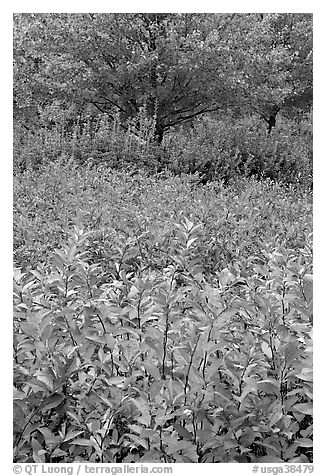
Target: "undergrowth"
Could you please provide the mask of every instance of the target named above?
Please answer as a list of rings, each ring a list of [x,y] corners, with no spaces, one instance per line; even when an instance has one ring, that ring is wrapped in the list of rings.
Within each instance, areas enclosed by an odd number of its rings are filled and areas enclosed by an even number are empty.
[[[253,178],[232,181],[227,187],[218,181],[201,186],[198,175],[174,177],[168,173],[153,175],[146,172],[118,172],[90,162],[82,168],[72,160],[56,162],[15,176],[14,245],[14,461],[19,462],[185,462],[312,462],[312,283],[311,194],[270,180],[259,182]]]
[[[240,177],[258,177],[304,187],[308,190],[312,188],[312,119],[310,114],[294,119],[280,116],[277,126],[270,135],[266,133],[265,124],[257,117],[235,118],[228,115],[219,118],[207,117],[195,120],[192,125],[169,131],[160,145],[154,140],[155,119],[147,116],[146,109],[142,109],[136,117],[130,120],[127,127],[121,123],[119,115],[115,115],[113,120],[107,116],[81,115],[74,119],[65,111],[53,105],[40,113],[40,127],[26,131],[19,122],[15,122],[14,135],[14,168],[17,172],[39,168],[46,163],[69,158],[80,164],[90,162],[120,171],[142,168],[151,174],[168,170],[174,175],[187,174],[197,174],[202,183],[216,180],[228,183]]]

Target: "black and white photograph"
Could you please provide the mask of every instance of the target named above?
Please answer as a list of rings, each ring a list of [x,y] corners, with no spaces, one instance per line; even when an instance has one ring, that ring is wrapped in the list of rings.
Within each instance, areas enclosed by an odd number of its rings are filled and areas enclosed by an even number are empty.
[[[90,2],[87,12],[51,13],[23,10],[12,14],[13,104],[12,108],[13,260],[13,461],[15,474],[86,474],[150,472],[173,474],[176,463],[250,464],[247,474],[287,472],[314,473],[313,442],[313,16],[311,12],[215,12],[113,13],[108,1],[107,12],[97,12]]]

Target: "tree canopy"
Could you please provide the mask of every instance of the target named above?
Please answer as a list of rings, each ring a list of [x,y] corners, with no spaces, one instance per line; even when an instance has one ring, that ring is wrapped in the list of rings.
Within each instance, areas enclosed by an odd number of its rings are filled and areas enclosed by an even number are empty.
[[[92,109],[112,117],[118,112],[123,124],[136,116],[143,107],[154,120],[156,141],[161,142],[166,131],[205,113],[230,111],[240,116],[256,113],[267,122],[269,133],[275,124],[277,114],[281,110],[290,115],[311,108],[312,100],[312,16],[308,14],[164,14],[146,13],[124,14],[39,14],[14,14],[14,114],[28,126],[31,121],[36,119],[43,108],[59,101],[63,107],[75,106],[79,111]]]

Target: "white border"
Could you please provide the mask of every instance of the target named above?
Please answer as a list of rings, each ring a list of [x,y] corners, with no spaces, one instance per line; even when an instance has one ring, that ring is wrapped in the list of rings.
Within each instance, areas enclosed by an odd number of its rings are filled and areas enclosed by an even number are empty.
[[[173,1],[158,2],[148,1],[129,2],[123,1],[116,2],[92,1],[65,1],[47,2],[39,1],[14,1],[1,7],[1,90],[1,158],[0,162],[1,220],[1,271],[0,276],[2,339],[0,347],[1,353],[1,414],[1,461],[4,465],[4,474],[11,474],[12,460],[11,434],[12,424],[11,390],[12,384],[11,344],[12,334],[12,284],[11,280],[12,272],[12,14],[18,12],[62,12],[73,13],[90,11],[95,12],[230,12],[244,13],[257,12],[305,12],[314,14],[314,229],[315,233],[314,246],[315,286],[314,290],[315,322],[316,330],[314,344],[314,368],[315,384],[314,411],[315,415],[314,426],[315,439],[314,450],[314,474],[318,476],[326,472],[321,470],[325,452],[323,445],[326,440],[325,435],[324,382],[326,378],[325,365],[326,359],[323,353],[325,335],[324,316],[326,307],[323,301],[326,269],[325,256],[326,237],[324,231],[326,199],[325,194],[325,125],[326,105],[324,101],[325,77],[324,63],[326,42],[324,35],[326,19],[321,2],[285,1],[264,2],[250,1],[207,2]],[[236,465],[205,466],[206,474],[251,474],[251,468],[246,465],[242,468]],[[191,465],[177,465],[179,470],[174,470],[175,475],[185,471],[196,472],[196,467]]]

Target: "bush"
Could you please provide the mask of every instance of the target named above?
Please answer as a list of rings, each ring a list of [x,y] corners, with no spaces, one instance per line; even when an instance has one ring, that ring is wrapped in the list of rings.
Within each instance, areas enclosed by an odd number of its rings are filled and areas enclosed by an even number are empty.
[[[148,118],[144,109],[130,122],[127,131],[122,126],[117,114],[112,122],[106,114],[99,117],[89,116],[79,117],[74,124],[71,118],[51,109],[43,120],[44,126],[33,133],[16,127],[15,133],[14,162],[16,171],[39,168],[41,164],[53,162],[61,157],[71,158],[81,164],[89,161],[119,170],[146,168],[151,173],[168,170],[175,174],[193,174],[198,173],[203,183],[213,180],[222,180],[227,183],[236,178],[253,176],[281,181],[287,184],[298,184],[308,189],[312,187],[312,135],[309,117],[304,120],[296,121],[280,117],[276,129],[268,136],[264,125],[254,117],[243,119],[236,119],[226,116],[218,120],[211,118],[202,118],[195,123],[192,129],[185,130],[180,129],[167,135],[161,145],[155,143],[154,136],[155,119]]]
[[[59,116],[50,115],[51,121],[47,115],[44,121],[44,126],[33,131],[26,132],[18,123],[15,128],[14,161],[15,170],[20,171],[29,169],[35,170],[43,164],[50,163],[64,157],[71,159],[81,164],[85,163],[90,160],[95,163],[102,164],[120,170],[125,170],[133,166],[146,167],[153,172],[157,167],[156,150],[154,142],[154,124],[153,120],[148,119],[145,112],[141,111],[137,117],[129,121],[128,130],[122,129],[118,113],[112,122],[107,115],[98,116],[84,115],[73,121],[63,115]]]
[[[227,181],[240,176],[255,176],[259,178],[268,178],[290,184],[299,183],[305,185],[308,189],[312,184],[312,130],[308,119],[300,122],[280,117],[276,129],[268,136],[264,124],[255,117],[240,119],[224,117],[220,120],[214,120],[210,118],[204,118],[195,123],[193,128],[177,132],[168,137],[166,146],[169,168],[176,172],[194,173],[199,172],[205,181],[217,179]]]
[[[118,233],[119,240],[132,236],[135,230],[140,230],[145,241],[149,235],[163,251],[173,229],[173,223],[181,214],[204,224],[204,235],[200,258],[209,272],[239,256],[259,253],[263,242],[292,248],[304,246],[309,232],[312,213],[311,194],[295,188],[286,188],[276,182],[269,181],[259,182],[254,179],[239,179],[226,187],[219,182],[212,182],[203,187],[199,183],[199,177],[182,175],[176,178],[169,173],[154,175],[143,170],[138,173],[118,172],[101,165],[88,164],[82,167],[72,160],[43,165],[38,172],[30,171],[15,176],[14,183],[14,248],[16,265],[25,268],[45,260],[48,253],[61,245],[62,241],[67,239],[67,230],[78,221],[87,230],[95,231],[93,252],[97,260],[107,261],[106,255],[111,247],[112,235]],[[143,251],[151,266],[161,266],[165,253],[148,247],[145,242]]]
[[[226,187],[218,181],[201,186],[197,176],[124,172],[89,163],[83,166],[62,159],[15,176],[14,363],[14,458],[16,462],[200,462],[312,462],[312,336],[312,305],[311,194],[268,180],[240,179]]]
[[[103,282],[104,271],[100,263],[92,261],[88,247],[92,233],[76,228],[71,232],[67,245],[53,253],[49,265],[40,265],[26,273],[15,272],[15,361],[15,462],[188,462],[311,462],[312,433],[311,316],[311,251],[308,245],[299,251],[277,248],[262,251],[264,259],[253,256],[241,259],[216,273],[211,283],[203,276],[202,263],[195,259],[203,225],[184,218],[174,225],[175,235],[166,249],[172,263],[157,270],[149,269],[136,242],[128,241],[118,256],[111,255],[117,272]]]

